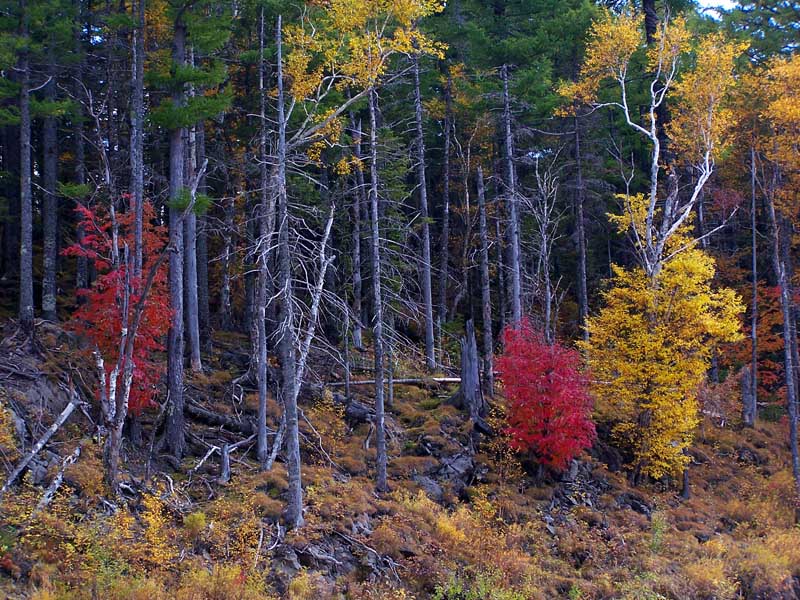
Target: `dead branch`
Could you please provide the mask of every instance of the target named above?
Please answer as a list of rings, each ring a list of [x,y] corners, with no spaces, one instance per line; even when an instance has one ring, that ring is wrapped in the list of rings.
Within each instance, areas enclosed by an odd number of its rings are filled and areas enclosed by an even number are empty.
[[[245,420],[239,420],[204,408],[192,401],[186,403],[185,410],[188,414],[210,425],[227,427],[246,435],[250,435],[256,432],[255,425],[249,421]]]
[[[50,504],[61,485],[66,468],[77,461],[81,453],[81,446],[79,443],[74,451],[64,459],[55,477],[48,487],[31,515],[32,517]]]
[[[42,449],[50,439],[66,421],[75,409],[82,401],[73,387],[72,392],[72,397],[70,401],[53,424],[49,427],[27,455],[20,461],[3,486],[0,490],[0,498],[1,498],[31,461]]]
[[[408,378],[394,379],[393,382],[396,385],[408,385],[425,386],[434,384],[453,383],[461,383],[461,377],[421,377],[419,378]],[[349,385],[375,385],[375,379],[371,380],[350,380]],[[345,382],[329,382],[324,385],[331,387],[340,387],[345,385]]]

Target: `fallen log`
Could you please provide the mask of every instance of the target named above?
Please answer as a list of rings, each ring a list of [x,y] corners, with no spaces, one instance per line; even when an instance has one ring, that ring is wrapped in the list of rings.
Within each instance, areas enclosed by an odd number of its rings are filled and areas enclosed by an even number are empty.
[[[81,453],[80,443],[72,453],[67,456],[63,461],[55,477],[46,490],[36,507],[32,515],[33,516],[51,503],[56,493],[62,484],[66,468],[77,461]]]
[[[251,435],[255,433],[256,429],[255,425],[248,420],[241,420],[216,412],[204,408],[192,401],[186,403],[185,410],[191,416],[210,425],[227,427],[246,435]]]
[[[0,499],[32,460],[42,449],[50,439],[66,421],[78,405],[82,402],[77,392],[73,388],[72,393],[72,397],[70,401],[53,424],[49,427],[28,453],[19,463],[9,476],[2,488],[0,488]]]
[[[449,383],[461,383],[461,377],[423,377],[421,378],[407,378],[393,379],[394,385],[425,385]],[[351,380],[348,385],[375,385],[375,379],[370,380]],[[345,386],[345,382],[329,382],[324,385],[331,387],[341,387]]]

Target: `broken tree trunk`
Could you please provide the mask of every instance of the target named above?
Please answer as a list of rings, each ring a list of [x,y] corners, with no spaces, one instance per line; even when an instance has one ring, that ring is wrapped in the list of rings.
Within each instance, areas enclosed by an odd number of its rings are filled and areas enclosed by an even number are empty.
[[[757,411],[757,396],[754,387],[757,385],[753,375],[752,365],[745,365],[741,371],[741,383],[740,383],[742,398],[742,420],[744,425],[748,427],[753,427],[755,423]]]
[[[73,388],[72,393],[72,398],[56,420],[45,432],[43,436],[39,439],[29,452],[18,464],[9,476],[2,488],[0,488],[0,498],[1,498],[31,461],[42,449],[50,439],[66,421],[81,401],[77,393]]]
[[[467,320],[465,336],[461,340],[461,385],[458,391],[450,400],[452,404],[468,413],[470,417],[475,423],[479,423],[485,413],[485,404],[481,390],[480,377],[480,363],[474,329],[473,320]]]
[[[81,453],[80,443],[72,453],[71,453],[63,460],[58,472],[48,487],[34,510],[33,514],[37,513],[50,504],[62,483],[66,468],[77,461]]]

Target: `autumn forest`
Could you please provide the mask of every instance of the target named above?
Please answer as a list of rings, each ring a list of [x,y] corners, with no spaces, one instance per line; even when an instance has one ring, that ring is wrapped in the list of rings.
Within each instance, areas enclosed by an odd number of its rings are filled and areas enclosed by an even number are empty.
[[[787,599],[800,597],[799,303],[800,149],[800,3],[780,0],[717,3],[688,0],[120,0],[13,0],[0,8],[0,596],[32,600],[480,599]]]

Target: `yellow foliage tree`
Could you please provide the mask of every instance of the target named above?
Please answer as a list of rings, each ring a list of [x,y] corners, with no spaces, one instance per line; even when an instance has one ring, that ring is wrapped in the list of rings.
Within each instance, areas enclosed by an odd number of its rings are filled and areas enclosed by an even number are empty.
[[[738,296],[730,289],[713,290],[711,284],[715,270],[713,258],[693,245],[667,261],[654,280],[640,267],[625,269],[614,265],[613,287],[604,294],[605,306],[599,314],[588,320],[589,340],[583,343],[592,377],[598,419],[611,423],[614,439],[633,454],[634,480],[641,474],[656,477],[678,474],[688,462],[684,451],[691,443],[699,417],[697,391],[710,367],[710,360],[717,343],[741,339],[739,317],[744,308]],[[689,241],[680,236],[673,239],[674,244],[684,244]]]
[[[635,54],[646,47],[641,17],[630,14],[614,15],[607,11],[592,27],[585,58],[578,81],[562,85],[559,92],[574,103],[584,103],[596,108],[611,107],[621,111],[628,126],[650,144],[649,188],[645,203],[636,205],[636,210],[644,210],[643,218],[630,221],[634,226],[630,232],[639,261],[650,277],[655,277],[676,248],[671,240],[687,222],[704,186],[713,172],[715,159],[728,142],[733,119],[732,114],[724,104],[734,84],[734,61],[747,47],[743,44],[726,40],[722,34],[714,33],[703,36],[695,43],[683,17],[665,18],[660,24],[653,43],[647,48],[642,73],[630,73]],[[669,98],[671,119],[666,132],[678,164],[682,162],[695,178],[687,193],[681,190],[677,180],[679,171],[664,164],[664,132],[660,131],[659,114]],[[647,105],[640,107],[630,105],[630,80],[642,77],[647,81]],[[611,80],[618,93],[616,99],[600,99],[598,95],[601,83]],[[631,213],[638,199],[622,196],[625,213]],[[665,187],[660,180],[664,174],[671,180]]]
[[[420,31],[417,26],[418,21],[443,10],[443,0],[331,0],[324,2],[309,0],[299,23],[285,26],[285,42],[288,49],[283,70],[292,101],[289,105],[287,121],[296,108],[303,113],[302,123],[288,140],[290,148],[312,143],[311,158],[316,159],[325,144],[336,142],[342,129],[339,119],[354,103],[380,84],[392,78],[388,67],[393,56],[418,54],[442,57],[445,47]],[[345,100],[333,93],[347,89],[350,96]]]
[[[733,64],[746,47],[717,33],[693,37],[684,18],[665,16],[648,47],[639,16],[628,13],[617,15],[608,12],[593,25],[579,81],[561,86],[561,93],[573,102],[620,110],[628,127],[649,143],[648,192],[619,194],[623,214],[609,216],[619,230],[631,238],[640,265],[629,270],[614,266],[613,288],[605,294],[606,307],[588,323],[589,340],[583,344],[594,379],[598,415],[612,424],[614,437],[633,454],[634,480],[641,474],[656,477],[679,472],[687,463],[685,452],[698,421],[697,389],[707,372],[715,344],[740,338],[738,316],[744,308],[732,290],[713,290],[714,262],[690,235],[692,212],[722,150],[728,143],[734,119],[725,104],[735,82]],[[644,78],[647,90],[645,107],[631,106],[629,85],[632,79]],[[690,172],[694,178],[689,188],[680,186],[677,178],[681,172]],[[669,100],[671,121],[665,128],[658,120]],[[601,83],[613,82],[611,98],[599,94]],[[668,141],[674,158],[668,166],[664,160],[664,141]],[[642,65],[639,73],[629,72],[634,65]],[[633,60],[640,53],[644,61]]]

